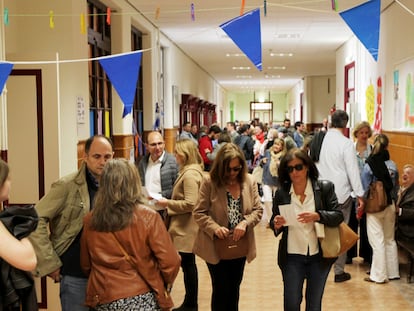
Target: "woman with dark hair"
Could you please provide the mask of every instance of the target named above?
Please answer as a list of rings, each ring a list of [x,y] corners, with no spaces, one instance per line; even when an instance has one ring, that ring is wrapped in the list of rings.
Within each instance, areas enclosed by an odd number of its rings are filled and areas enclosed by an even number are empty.
[[[383,134],[379,134],[375,138],[372,151],[370,155],[367,159],[363,169],[361,178],[366,197],[368,196],[369,186],[372,182],[378,180],[382,182],[387,196],[387,205],[384,210],[374,213],[367,212],[367,229],[368,239],[373,251],[370,275],[363,280],[380,284],[388,282],[388,280],[393,280],[400,279],[399,270],[398,252],[396,242],[394,237],[395,233],[395,221],[396,215],[393,201],[397,200],[398,178],[398,171],[395,163],[390,158],[388,150],[388,145],[389,141],[387,136]],[[363,210],[358,211],[363,213]]]
[[[306,152],[299,149],[291,149],[281,160],[278,171],[280,186],[275,195],[273,205],[273,214],[269,224],[276,236],[282,233],[282,237],[279,243],[278,258],[278,264],[282,273],[284,285],[284,311],[299,311],[302,300],[303,284],[306,278],[306,311],[321,310],[323,292],[328,275],[335,258],[323,258],[321,249],[319,244],[317,231],[322,225],[332,227],[338,226],[343,220],[342,212],[338,208],[338,202],[334,190],[334,185],[329,181],[318,181],[318,170]],[[295,219],[286,219],[281,212],[285,209],[294,209]]]
[[[174,305],[168,292],[178,272],[180,265],[180,258],[174,246],[162,220],[158,213],[144,205],[139,174],[137,168],[125,159],[112,159],[105,164],[100,180],[100,185],[94,199],[94,210],[85,216],[83,231],[81,239],[81,266],[85,274],[89,276],[85,304],[95,310],[169,310]]]
[[[216,311],[238,311],[239,292],[246,260],[250,263],[256,256],[256,251],[254,231],[254,226],[260,221],[262,214],[262,208],[256,184],[251,176],[247,172],[247,164],[242,150],[235,143],[227,143],[220,149],[208,175],[204,177],[200,190],[200,196],[193,213],[195,220],[199,226],[199,230],[194,246],[194,252],[207,262],[212,284],[211,310]],[[237,241],[243,238],[248,247],[247,253],[241,257],[232,259],[224,259],[220,258],[215,248],[215,239],[224,239],[233,232],[233,239]]]

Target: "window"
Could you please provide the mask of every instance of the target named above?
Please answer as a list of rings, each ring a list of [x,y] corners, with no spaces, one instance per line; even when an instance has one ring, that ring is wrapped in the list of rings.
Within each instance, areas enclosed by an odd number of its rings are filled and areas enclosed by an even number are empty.
[[[251,120],[255,119],[259,119],[260,121],[261,122],[266,123],[270,123],[273,119],[273,104],[272,100],[267,102],[250,102],[250,118]]]
[[[88,66],[89,78],[90,106],[90,135],[103,134],[108,137],[112,137],[112,116],[111,112],[112,108],[111,84],[106,74],[98,61],[90,61]],[[106,7],[94,0],[88,0],[88,32],[89,58],[94,58],[111,54],[111,37],[110,26],[106,22]]]
[[[143,124],[143,81],[142,58],[140,63],[139,73],[136,90],[133,107],[133,122],[134,126],[133,133],[135,137],[134,141],[135,155],[135,160],[139,160],[145,153],[144,146],[142,142],[142,135],[144,131]],[[131,35],[131,50],[133,51],[142,50],[142,33],[138,30],[132,26]]]

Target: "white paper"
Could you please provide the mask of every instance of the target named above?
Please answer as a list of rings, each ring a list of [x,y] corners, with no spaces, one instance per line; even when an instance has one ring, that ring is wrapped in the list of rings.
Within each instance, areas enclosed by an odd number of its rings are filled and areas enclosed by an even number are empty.
[[[161,194],[153,192],[147,191],[149,190],[145,187],[142,187],[142,192],[143,196],[149,199],[150,199],[150,198],[155,200],[156,201],[157,201],[163,198]]]
[[[152,192],[148,192],[149,196],[150,197],[155,200],[157,201],[163,198],[161,194]]]
[[[325,235],[324,224],[318,223],[320,222],[316,222],[314,223],[315,229],[315,231],[318,238],[325,238]]]
[[[286,222],[284,225],[285,226],[298,226],[299,224],[298,220],[297,222],[297,217],[294,206],[291,204],[287,204],[285,205],[280,205],[279,207],[280,215],[283,216]]]

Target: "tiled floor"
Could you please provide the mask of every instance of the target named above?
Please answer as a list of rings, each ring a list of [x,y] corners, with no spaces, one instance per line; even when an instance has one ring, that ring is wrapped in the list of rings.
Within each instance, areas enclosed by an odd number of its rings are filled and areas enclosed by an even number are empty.
[[[401,280],[391,282],[381,285],[363,281],[369,266],[359,262],[358,258],[354,258],[354,263],[346,266],[346,271],[352,274],[352,280],[342,283],[333,283],[333,271],[329,276],[325,290],[323,301],[323,310],[345,311],[350,310],[355,311],[362,310],[366,311],[389,310],[397,311],[414,310],[414,283],[408,284],[405,277],[406,265],[401,263]],[[274,237],[273,233],[263,225],[258,225],[256,229],[257,257],[252,263],[246,265],[240,296],[239,311],[250,311],[254,310],[267,311],[283,310],[283,288],[281,274],[276,262],[277,245],[279,239]],[[210,310],[211,282],[205,262],[197,257],[197,262],[199,274],[199,311]],[[181,271],[174,285],[172,293],[176,306],[180,305],[183,299],[183,284]],[[303,302],[301,310],[305,310]],[[404,263],[403,256],[400,261]]]

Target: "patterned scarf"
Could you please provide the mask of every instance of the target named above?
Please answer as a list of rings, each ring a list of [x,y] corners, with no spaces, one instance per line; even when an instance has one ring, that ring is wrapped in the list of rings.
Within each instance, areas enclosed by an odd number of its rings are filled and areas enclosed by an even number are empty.
[[[282,157],[283,153],[281,152],[275,153],[272,149],[270,152],[271,157],[269,167],[270,174],[274,177],[278,177],[278,169],[280,162],[280,158]]]

